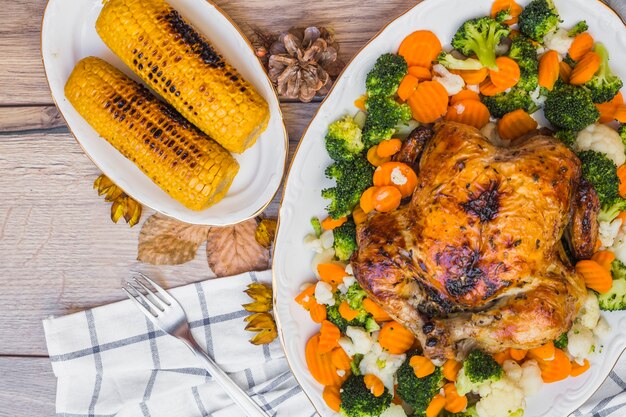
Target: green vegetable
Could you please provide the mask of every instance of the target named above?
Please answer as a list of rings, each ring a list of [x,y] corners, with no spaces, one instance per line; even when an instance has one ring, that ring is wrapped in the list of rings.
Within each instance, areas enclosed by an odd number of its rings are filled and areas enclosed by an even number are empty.
[[[370,316],[368,316],[365,323],[365,327],[366,331],[371,332],[369,333],[374,332],[380,330],[380,325],[376,322],[374,318]]]
[[[612,160],[602,153],[590,150],[579,152],[578,156],[582,164],[582,175],[592,184],[598,196],[601,206],[599,220],[604,221],[611,221],[622,211],[626,210],[626,201],[620,197],[619,190],[619,179],[616,172],[617,168]]]
[[[568,342],[568,334],[569,333],[565,332],[564,333],[560,335],[557,339],[554,340],[554,345],[556,348],[563,349],[567,348]]]
[[[359,309],[363,308],[363,301],[367,295],[366,293],[358,283],[356,283],[351,285],[348,289],[346,295],[345,293],[345,298],[352,309]]]
[[[613,278],[613,284],[611,290],[606,293],[598,295],[598,301],[601,310],[609,311],[626,310],[626,266],[620,260],[614,260],[611,266],[611,270]]]
[[[473,406],[470,406],[464,411],[457,413],[451,413],[444,410],[443,415],[442,413],[441,417],[479,417],[479,415],[474,404]]]
[[[530,92],[535,91],[538,86],[538,74],[539,62],[537,56],[537,51],[535,47],[529,39],[523,35],[519,35],[513,39],[509,52],[509,57],[518,63],[520,70],[520,79],[515,87]]]
[[[455,34],[452,41],[452,46],[466,56],[470,57],[476,55],[482,65],[490,69],[497,69],[496,60],[496,48],[499,44],[502,38],[507,37],[510,33],[510,28],[490,17],[481,17],[469,20],[462,24]]]
[[[585,20],[579,22],[568,31],[568,36],[571,37],[576,37],[577,35],[587,31],[590,28]]]
[[[364,310],[360,311],[359,315],[355,319],[348,321],[341,316],[339,312],[339,304],[343,301],[340,297],[339,299],[336,298],[335,304],[331,306],[326,305],[327,318],[330,322],[334,324],[339,328],[342,333],[345,333],[348,326],[357,327],[366,327],[368,320],[371,316]]]
[[[395,94],[402,79],[408,72],[408,67],[407,63],[403,57],[392,53],[388,53],[380,56],[377,60],[373,68],[368,74],[366,80],[366,90],[369,96],[377,95],[390,96]]]
[[[418,378],[409,363],[412,356],[417,353],[408,353],[405,361],[397,371],[397,392],[398,396],[413,408],[415,416],[422,416],[431,400],[439,391],[443,384],[443,374],[440,367],[436,367],[435,371],[431,374],[423,378]]]
[[[351,375],[342,385],[340,390],[341,408],[342,415],[346,417],[375,417],[379,415],[391,405],[392,395],[385,387],[384,393],[378,397],[374,396],[366,386],[362,376]]]
[[[352,116],[345,116],[345,117],[330,124],[325,139],[326,150],[331,158],[336,161],[345,160],[351,160],[361,154],[364,148],[364,145],[361,138],[362,134],[361,129]]]
[[[360,363],[365,355],[359,353],[355,353],[352,358],[352,360],[350,364],[352,374],[357,376],[362,374],[361,373],[359,367]]]
[[[472,350],[464,362],[462,368],[457,377],[456,388],[460,395],[464,395],[470,392],[477,390],[479,386],[485,383],[499,380],[502,376],[503,372],[502,368],[491,356],[484,352],[479,350]]]
[[[353,283],[347,290],[345,295],[338,291],[335,294],[335,304],[332,306],[326,306],[327,315],[327,319],[335,324],[344,334],[348,326],[361,327],[370,332],[378,330],[379,327],[370,314],[363,308],[363,300],[367,295],[358,283]],[[341,316],[339,312],[339,306],[343,301],[347,301],[351,309],[359,311],[357,317],[350,321],[348,321]]]
[[[490,112],[491,116],[498,118],[502,117],[506,114],[519,109],[523,109],[530,112],[530,110],[534,104],[528,92],[520,88],[515,87],[510,91],[501,93],[491,97],[483,96],[481,99]]]
[[[312,217],[311,220],[311,224],[313,228],[315,235],[319,238],[321,235],[323,231],[320,220],[316,217]]]
[[[357,249],[356,234],[356,226],[352,220],[349,220],[342,225],[334,229],[333,231],[335,255],[339,260],[345,261],[349,259],[354,251]]]
[[[521,33],[538,42],[542,43],[546,35],[557,30],[560,22],[559,14],[552,0],[533,0],[523,10],[519,17],[519,29]]]
[[[495,20],[500,23],[503,23],[513,18],[510,8],[508,8],[500,11],[496,13]]]
[[[576,64],[576,61],[572,59],[570,55],[568,54],[564,57],[563,62],[564,62],[569,65],[569,66],[573,68]]]
[[[443,51],[437,58],[438,62],[448,69],[463,70],[478,70],[484,67],[483,66],[480,61],[472,58],[462,59],[455,58],[453,55],[447,52]]]
[[[326,174],[328,178],[336,180],[336,186],[322,190],[321,197],[331,200],[327,209],[329,214],[334,220],[350,214],[358,202],[362,193],[372,185],[372,179],[374,168],[362,155],[350,161],[338,161],[330,165],[326,170]]]
[[[576,141],[577,136],[576,132],[575,132],[568,130],[560,130],[555,133],[554,136],[563,142],[567,147],[572,148],[574,144]]]
[[[395,132],[397,125],[408,122],[412,117],[412,113],[410,107],[406,104],[400,104],[392,98],[378,95],[371,96],[367,99],[366,104],[367,114],[363,131],[363,140],[367,149],[383,140],[390,139]]]
[[[620,136],[625,147],[626,147],[626,124],[622,124],[618,129],[618,132]]]
[[[579,87],[565,85],[560,88],[556,88],[548,94],[544,107],[544,112],[545,116],[552,125],[559,129],[579,131],[596,122],[599,118],[599,112],[593,102],[590,94],[586,89]]]
[[[601,58],[601,64],[599,69],[591,80],[583,85],[590,93],[594,103],[603,103],[612,100],[617,94],[623,86],[623,81],[612,72],[609,63],[609,55],[608,51],[604,45],[600,43],[596,43],[594,50]]]

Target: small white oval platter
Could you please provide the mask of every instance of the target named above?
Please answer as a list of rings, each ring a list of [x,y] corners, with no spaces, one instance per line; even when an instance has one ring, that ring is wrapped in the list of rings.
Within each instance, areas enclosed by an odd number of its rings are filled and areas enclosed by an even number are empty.
[[[324,170],[331,162],[324,148],[324,138],[328,124],[344,115],[356,113],[353,101],[363,93],[366,75],[380,55],[387,52],[396,52],[403,38],[415,30],[424,29],[433,30],[447,49],[454,33],[461,23],[470,18],[489,14],[492,0],[425,0],[394,20],[363,48],[344,71],[305,132],[290,168],[284,192],[273,262],[275,309],[281,339],[290,365],[297,379],[321,416],[336,416],[325,404],[322,398],[322,388],[308,372],[304,354],[306,342],[320,327],[311,321],[309,315],[292,300],[300,291],[301,284],[315,281],[311,268],[312,252],[303,246],[303,238],[312,231],[310,220],[313,216],[324,216],[327,202],[320,197],[320,191],[334,184],[324,176]],[[593,356],[591,370],[581,376],[556,383],[544,385],[540,393],[527,399],[526,417],[565,417],[581,406],[598,388],[609,374],[626,346],[626,312],[604,313],[612,328],[611,336],[602,341],[601,352]],[[618,15],[598,0],[554,0],[566,27],[584,19],[589,23],[590,31],[597,40],[605,43],[611,53],[613,70],[626,80],[626,30]],[[530,0],[523,0],[517,2],[525,6]]]
[[[96,33],[95,23],[102,6],[102,0],[49,0],[42,23],[42,56],[47,77],[53,97],[74,136],[87,155],[103,173],[135,199],[147,206],[166,215],[188,223],[214,225],[225,225],[237,223],[257,215],[271,202],[282,180],[288,148],[288,138],[275,92],[261,64],[255,55],[251,46],[234,23],[208,0],[168,0],[197,30],[204,34],[225,58],[250,82],[269,104],[270,120],[267,129],[259,138],[256,144],[241,155],[233,154],[240,165],[240,170],[225,198],[215,205],[201,211],[189,210],[166,194],[134,165],[94,131],[66,99],[64,95],[64,85],[77,61],[87,56],[101,57],[138,81],[137,77],[109,50]]]

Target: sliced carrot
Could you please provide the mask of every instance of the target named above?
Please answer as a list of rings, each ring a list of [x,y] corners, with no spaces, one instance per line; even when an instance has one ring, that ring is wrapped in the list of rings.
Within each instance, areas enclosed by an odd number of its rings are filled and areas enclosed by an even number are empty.
[[[489,73],[488,68],[484,67],[478,70],[449,70],[453,73],[461,76],[467,85],[478,85],[484,81],[487,77]]]
[[[341,335],[340,329],[334,324],[327,320],[322,321],[319,336],[318,348],[318,352],[324,354],[329,353],[338,346],[338,342]]]
[[[415,77],[420,81],[424,81],[431,80],[432,78],[432,73],[430,69],[425,67],[415,66],[409,66],[408,70],[408,74],[409,74]]]
[[[553,90],[554,86],[560,75],[560,68],[559,55],[556,51],[550,50],[541,57],[539,63],[539,70],[538,74],[539,85],[551,91]]]
[[[498,57],[496,60],[497,70],[489,70],[490,80],[495,86],[506,90],[516,85],[520,78],[521,74],[520,68],[516,61],[507,57]]]
[[[383,186],[377,188],[372,197],[374,203],[374,207],[378,212],[385,213],[390,212],[398,208],[401,202],[402,195],[398,188],[394,186]]]
[[[464,100],[471,100],[480,101],[480,98],[478,94],[474,91],[467,89],[463,89],[465,90],[462,90],[458,93],[450,97],[450,104],[451,106],[456,104]]]
[[[384,140],[380,142],[377,146],[377,153],[380,158],[385,158],[390,157],[397,153],[401,149],[402,145],[402,140],[395,138],[391,138],[393,139]]]
[[[305,350],[305,357],[308,369],[315,380],[321,384],[327,386],[340,386],[343,381],[348,378],[348,372],[341,378],[337,373],[337,368],[332,364],[330,353],[319,353],[319,334],[315,334],[307,343]]]
[[[399,85],[397,92],[398,95],[401,100],[405,101],[413,94],[417,87],[419,83],[418,78],[408,73],[402,80]]]
[[[444,120],[459,122],[479,129],[489,123],[490,115],[488,108],[480,101],[472,100],[463,100],[449,107]]]
[[[619,187],[619,191],[620,195],[622,198],[626,198],[626,164],[622,164],[617,170],[617,175],[620,181]]]
[[[569,49],[568,54],[574,61],[578,61],[586,54],[592,50],[594,45],[594,39],[587,31],[576,36],[571,44]]]
[[[600,68],[601,60],[600,56],[596,53],[592,51],[588,52],[578,61],[573,70],[570,79],[570,84],[575,85],[581,85],[591,80],[598,70]]]
[[[376,167],[380,166],[381,165],[386,162],[390,161],[392,159],[389,157],[381,158],[378,154],[378,145],[374,145],[368,150],[367,155],[367,159],[370,164]]]
[[[511,359],[510,352],[509,348],[505,350],[492,355],[493,359],[499,364],[501,365],[507,360]]]
[[[497,126],[498,132],[501,138],[507,140],[515,140],[536,129],[538,125],[537,121],[522,109],[518,109],[510,113],[505,114],[498,122]]]
[[[559,76],[565,83],[569,83],[569,82],[573,69],[567,62],[563,61],[562,61],[560,62],[559,63]]]
[[[372,315],[372,316],[376,322],[384,322],[392,320],[392,319],[385,310],[384,310],[377,304],[369,298],[365,298],[363,301],[363,307],[368,313]]]
[[[379,344],[393,354],[401,354],[406,352],[412,347],[415,337],[411,332],[395,321],[384,323],[379,333]]]
[[[508,13],[511,17],[511,19],[504,21],[505,24],[510,25],[516,24],[518,22],[519,16],[523,10],[523,8],[512,0],[497,0],[492,4],[491,15],[494,19],[498,13],[504,10],[508,10]]]
[[[304,309],[309,310],[311,305],[316,302],[314,295],[315,291],[315,284],[313,284],[304,289],[298,296],[296,296],[294,300],[304,308]]]
[[[624,211],[620,213],[616,218],[621,220],[623,226],[626,222],[626,211]],[[601,242],[598,240],[600,242],[600,246],[601,246]]]
[[[326,307],[323,305],[316,302],[310,305],[309,310],[310,315],[312,320],[316,323],[322,323],[327,318],[327,314]]]
[[[412,368],[417,378],[423,378],[427,376],[432,374],[435,370],[435,366],[432,361],[428,358],[420,355],[415,355],[410,358],[409,364]]]
[[[341,401],[340,394],[340,387],[335,385],[324,386],[323,393],[323,398],[328,407],[332,410],[336,412],[340,412]]]
[[[374,203],[373,196],[378,187],[370,187],[361,195],[360,200],[360,206],[362,209],[366,214],[374,210]]]
[[[366,111],[366,97],[367,96],[363,95],[356,100],[354,102],[355,107],[362,111]]]
[[[610,251],[606,250],[601,250],[594,253],[591,259],[599,264],[608,271],[610,272],[612,263],[616,258],[614,253]]]
[[[572,367],[570,360],[563,350],[559,349],[555,349],[554,358],[553,360],[539,360],[537,361],[541,370],[541,374],[542,378],[545,383],[553,383],[565,379],[570,375]]]
[[[353,211],[352,214],[353,219],[356,225],[358,225],[362,223],[367,219],[367,215],[360,206],[361,205],[357,205]]]
[[[426,81],[419,84],[414,94],[408,99],[408,103],[412,111],[413,116],[419,123],[432,123],[442,117],[446,113],[448,104],[448,94],[445,88],[437,81]]]
[[[522,361],[526,356],[528,352],[527,350],[510,348],[510,354],[511,358],[518,362]]]
[[[420,30],[414,32],[405,38],[401,43],[398,52],[399,55],[404,57],[410,67],[415,66],[430,68],[433,62],[442,51],[442,46],[438,38],[433,32],[426,30]]]
[[[321,226],[326,230],[332,230],[342,225],[347,221],[347,217],[345,216],[338,219],[334,219],[330,216],[326,218],[321,222]]]
[[[611,273],[598,263],[592,260],[582,260],[577,263],[575,267],[576,270],[583,278],[587,287],[601,293],[607,293],[612,287],[612,278]]]
[[[333,286],[337,286],[343,282],[343,278],[348,275],[345,271],[345,268],[340,265],[331,263],[322,263],[317,265],[317,270],[321,280],[330,284]]]
[[[336,347],[331,353],[331,362],[337,369],[342,370],[351,370],[351,359],[344,350],[344,349],[340,347]]]
[[[596,239],[596,243],[594,247],[594,251],[598,251],[602,246],[602,242],[598,239],[597,241]]]
[[[554,359],[555,351],[556,349],[553,342],[551,341],[539,347],[530,349],[528,352],[529,357],[533,358],[538,360],[549,361]]]
[[[373,184],[378,187],[387,186],[392,186],[397,188],[400,192],[402,197],[407,197],[412,195],[417,185],[417,176],[412,168],[406,164],[401,162],[386,162],[380,166],[374,171],[373,180]]]
[[[616,107],[615,116],[615,120],[619,121],[621,123],[626,123],[626,105],[622,104]]]
[[[584,362],[582,366],[573,360],[571,369],[570,373],[570,376],[575,377],[579,376],[585,372],[590,368],[590,364],[588,360],[584,358]]]
[[[506,88],[502,88],[498,87],[494,84],[488,79],[487,79],[481,83],[479,87],[482,95],[491,97],[506,91]]]
[[[366,387],[375,397],[379,397],[385,392],[385,388],[381,380],[376,375],[372,374],[366,374],[363,379]]]
[[[342,318],[343,318],[348,321],[348,322],[353,320],[359,315],[359,311],[351,308],[348,302],[346,301],[342,301],[342,302],[339,306],[338,310]]]
[[[430,402],[427,408],[425,413],[427,417],[437,417],[441,412],[444,408],[446,403],[445,397],[440,394],[436,394]]]
[[[616,114],[618,107],[624,103],[623,97],[621,91],[610,101],[606,103],[595,104],[600,113],[599,123],[608,123],[613,122],[616,118]]]
[[[454,383],[450,382],[450,383],[445,384],[443,388],[446,402],[445,407],[446,411],[453,413],[459,413],[466,409],[468,404],[468,400],[465,395],[461,396],[458,392]]]
[[[452,382],[456,381],[458,373],[462,367],[462,362],[457,361],[452,359],[448,359],[443,365],[442,370],[443,375],[447,380]]]

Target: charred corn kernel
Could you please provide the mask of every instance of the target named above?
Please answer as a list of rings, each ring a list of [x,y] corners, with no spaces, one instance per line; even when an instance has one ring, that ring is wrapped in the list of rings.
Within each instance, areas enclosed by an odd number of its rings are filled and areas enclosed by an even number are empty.
[[[176,111],[153,96],[145,87],[141,86],[112,66],[99,58],[89,57],[82,60],[76,65],[65,86],[65,94],[68,100],[93,128],[123,155],[137,165],[143,172],[172,197],[190,209],[201,210],[219,201],[226,193],[239,168],[238,164],[228,152],[181,117]]]
[[[266,129],[269,119],[269,109],[267,104],[250,83],[243,79],[236,69],[228,64],[203,35],[197,32],[181,15],[163,0],[106,0],[96,24],[97,32],[110,49],[116,54],[140,77],[186,118],[228,150],[240,153],[253,145],[258,137]]]

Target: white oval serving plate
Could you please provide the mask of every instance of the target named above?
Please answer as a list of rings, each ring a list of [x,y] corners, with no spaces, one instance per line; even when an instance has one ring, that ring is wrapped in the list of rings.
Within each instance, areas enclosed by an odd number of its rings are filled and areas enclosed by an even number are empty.
[[[275,309],[281,341],[294,374],[315,407],[322,416],[337,415],[327,407],[322,398],[322,388],[308,372],[304,354],[306,342],[320,327],[311,321],[308,313],[293,301],[303,283],[315,281],[310,264],[314,253],[303,246],[303,238],[312,231],[310,221],[313,216],[324,216],[327,202],[320,197],[321,190],[334,184],[324,176],[324,170],[331,162],[324,148],[324,138],[328,124],[345,114],[355,114],[354,100],[364,93],[366,75],[380,55],[387,52],[396,52],[403,38],[415,30],[428,29],[436,33],[446,49],[458,25],[470,18],[488,14],[493,0],[425,0],[390,23],[360,51],[344,71],[305,132],[290,168],[285,187],[273,262]],[[593,355],[591,370],[580,376],[544,386],[540,393],[527,399],[526,417],[565,417],[581,406],[598,388],[606,378],[626,346],[626,312],[604,313],[612,328],[611,336],[602,342],[601,353]],[[555,0],[566,27],[584,19],[588,22],[592,35],[608,47],[615,72],[626,80],[626,28],[618,15],[598,0]],[[524,6],[529,0],[517,1]]]
[[[240,164],[240,170],[225,198],[215,205],[201,211],[189,210],[169,196],[155,184],[136,166],[96,133],[65,98],[64,85],[74,66],[82,57],[91,56],[101,57],[138,81],[137,77],[109,50],[96,33],[95,23],[102,7],[102,0],[49,0],[42,23],[42,55],[46,74],[54,100],[79,144],[99,169],[131,196],[143,204],[169,216],[188,223],[214,225],[233,224],[255,216],[271,202],[280,185],[284,170],[288,146],[288,138],[275,92],[261,64],[254,54],[252,47],[234,23],[218,8],[206,0],[167,0],[171,5],[190,21],[197,30],[204,34],[219,51],[257,90],[269,104],[270,118],[268,126],[255,145],[242,154],[232,154]]]

